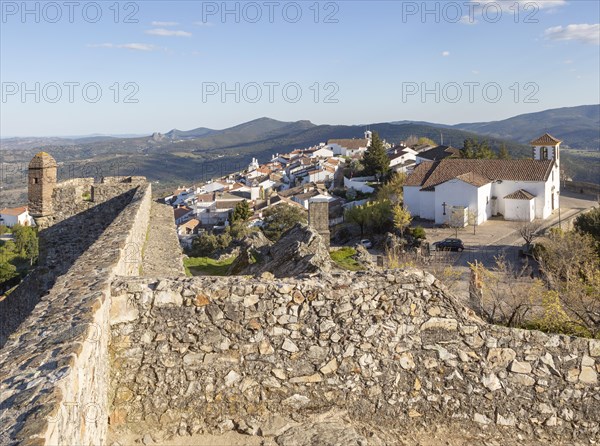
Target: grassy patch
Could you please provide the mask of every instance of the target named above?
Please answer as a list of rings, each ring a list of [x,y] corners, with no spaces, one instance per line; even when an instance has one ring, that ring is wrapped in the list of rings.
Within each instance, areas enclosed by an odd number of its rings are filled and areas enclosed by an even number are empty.
[[[363,270],[363,268],[352,256],[356,255],[356,249],[349,247],[345,247],[338,250],[330,252],[330,256],[335,263],[342,268],[348,270],[352,271],[356,271]]]
[[[225,276],[231,264],[234,262],[235,255],[224,260],[219,261],[205,257],[191,257],[184,259],[184,265],[187,276],[204,276],[208,275],[215,276]]]

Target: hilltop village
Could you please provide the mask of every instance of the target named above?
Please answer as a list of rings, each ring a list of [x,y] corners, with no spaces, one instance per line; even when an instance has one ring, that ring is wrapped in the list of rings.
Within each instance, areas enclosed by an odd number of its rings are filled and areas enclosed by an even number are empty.
[[[253,159],[246,170],[191,187],[181,187],[162,200],[173,207],[178,234],[184,247],[191,247],[193,239],[199,234],[208,232],[219,233],[231,225],[236,207],[247,202],[246,222],[249,227],[262,227],[268,209],[284,204],[306,211],[312,201],[328,202],[329,225],[332,229],[345,222],[350,209],[375,201],[383,184],[396,175],[403,187],[403,206],[412,219],[419,219],[441,225],[464,227],[470,224],[480,225],[493,217],[502,217],[506,220],[531,222],[535,219],[548,219],[559,206],[560,184],[560,140],[546,134],[532,141],[532,157],[528,159],[488,159],[482,159],[461,149],[434,143],[424,138],[392,145],[367,130],[361,139],[332,139],[313,147],[298,149],[286,154],[276,154],[265,164]],[[368,156],[377,151],[380,157],[378,167],[369,166]]]

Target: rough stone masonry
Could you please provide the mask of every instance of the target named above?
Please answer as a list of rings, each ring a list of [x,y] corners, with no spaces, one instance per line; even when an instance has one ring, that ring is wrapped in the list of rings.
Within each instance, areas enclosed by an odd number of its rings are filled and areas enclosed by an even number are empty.
[[[298,423],[312,415],[335,409],[347,411],[351,419],[406,435],[416,429],[444,425],[455,431],[500,440],[505,444],[591,444],[600,439],[600,341],[487,325],[466,308],[459,307],[432,275],[417,271],[390,271],[383,273],[343,273],[299,279],[184,278],[152,280],[126,277],[112,284],[110,422],[115,430],[186,435],[232,428],[251,434],[282,435],[270,428],[274,416]]]
[[[312,444],[331,437],[331,444],[343,444],[350,431],[337,425],[322,432],[323,423],[303,441],[298,441],[299,422],[334,409],[345,411],[351,421],[377,428],[386,445],[410,437],[412,432],[444,426],[450,435],[467,436],[483,444],[597,444],[600,440],[600,341],[487,325],[462,306],[433,277],[418,270],[319,274],[293,278],[251,277],[140,277],[151,212],[151,187],[142,179],[112,179],[96,185],[84,179],[53,186],[52,197],[79,196],[89,188],[93,199],[54,205],[43,216],[57,240],[66,240],[69,234],[81,232],[100,214],[108,217],[95,237],[60,257],[58,246],[47,240],[48,255],[67,259],[66,265],[46,265],[56,272],[42,293],[31,287],[31,302],[37,303],[0,350],[0,445],[106,445],[108,431],[187,435],[231,429],[272,438],[280,445]],[[172,265],[179,265],[180,253],[175,237],[164,238],[172,241]],[[347,444],[378,444],[368,434]],[[34,198],[47,199],[51,195],[45,190]],[[166,230],[175,231],[170,218]],[[169,254],[163,244],[159,252]]]

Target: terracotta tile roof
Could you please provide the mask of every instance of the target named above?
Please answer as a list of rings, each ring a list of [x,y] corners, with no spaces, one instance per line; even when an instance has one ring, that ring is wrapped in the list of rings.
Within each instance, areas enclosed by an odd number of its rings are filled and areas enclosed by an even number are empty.
[[[214,201],[214,193],[208,193],[204,194],[197,194],[196,196],[196,200],[200,202],[210,202]]]
[[[526,200],[531,200],[536,197],[535,196],[528,192],[522,189],[517,190],[517,191],[507,195],[504,197],[505,199]]]
[[[557,144],[562,142],[562,141],[555,138],[546,132],[545,134],[538,138],[530,142],[532,143],[529,144],[536,146],[546,146],[548,145],[553,146]]]
[[[181,218],[193,210],[187,207],[180,207],[175,209],[174,210],[174,214],[175,220]]]
[[[179,227],[188,228],[194,230],[199,224],[200,226],[200,221],[194,218],[191,219],[185,223],[184,223]]]
[[[14,216],[18,216],[26,212],[27,212],[28,208],[27,206],[21,206],[23,207],[11,208],[5,208],[0,210],[0,214]]]
[[[429,161],[425,161],[416,166],[411,175],[408,176],[405,182],[405,186],[422,186],[425,180],[433,169],[434,163]]]
[[[455,159],[449,158],[435,162],[424,162],[418,165],[407,179],[405,186],[421,186],[425,189],[434,187],[449,180],[470,172],[491,180],[522,181],[539,181],[544,182],[549,178],[555,160],[545,160],[541,161],[529,159],[493,160],[471,159]]]
[[[467,173],[463,174],[456,177],[458,179],[474,186],[479,187],[490,183],[491,181],[490,179],[476,173],[472,172]]]
[[[349,149],[353,149],[366,148],[368,143],[367,139],[332,139],[328,140],[328,144],[336,144],[342,147]]]

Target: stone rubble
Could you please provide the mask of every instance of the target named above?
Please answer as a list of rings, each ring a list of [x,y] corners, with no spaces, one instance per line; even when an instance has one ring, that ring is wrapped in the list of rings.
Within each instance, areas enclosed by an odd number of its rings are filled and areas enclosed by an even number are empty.
[[[405,435],[424,426],[441,425],[469,435],[480,435],[506,443],[521,434],[523,445],[544,442],[583,444],[600,440],[600,390],[597,374],[600,364],[596,341],[488,325],[459,305],[433,277],[419,270],[399,271],[339,273],[294,279],[290,278],[208,277],[161,279],[124,278],[113,283],[113,299],[126,299],[139,315],[134,321],[112,321],[111,416],[111,429],[152,430],[178,435],[184,422],[184,435],[221,431],[224,423],[245,427],[241,431],[260,432],[275,415],[302,424],[311,416],[335,409],[347,411],[352,426],[359,421]],[[285,431],[296,444],[315,444],[306,427]],[[368,439],[347,429],[348,438],[334,434],[348,444],[371,444]],[[163,292],[173,296],[169,301],[159,297]],[[282,437],[277,437],[278,444],[286,444]],[[303,440],[295,434],[304,431]]]

